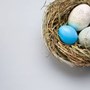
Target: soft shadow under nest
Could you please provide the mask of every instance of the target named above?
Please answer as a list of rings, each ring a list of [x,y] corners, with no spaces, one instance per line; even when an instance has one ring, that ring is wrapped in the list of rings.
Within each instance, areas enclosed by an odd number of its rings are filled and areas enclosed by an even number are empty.
[[[90,66],[90,49],[84,48],[81,47],[80,44],[76,43],[75,45],[68,46],[70,45],[65,45],[61,40],[60,42],[60,38],[58,36],[58,28],[62,25],[68,22],[67,21],[69,15],[73,8],[80,4],[85,3],[89,5],[90,5],[90,0],[56,0],[48,5],[46,10],[45,13],[43,24],[43,35],[45,42],[47,46],[54,56],[58,58],[59,60],[64,62],[70,65],[75,66]]]

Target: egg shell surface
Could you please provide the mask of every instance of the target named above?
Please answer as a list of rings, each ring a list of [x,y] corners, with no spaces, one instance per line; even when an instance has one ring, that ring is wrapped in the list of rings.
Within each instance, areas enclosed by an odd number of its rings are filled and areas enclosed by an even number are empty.
[[[71,45],[75,43],[77,41],[78,37],[76,30],[72,27],[68,25],[64,25],[60,27],[58,31],[58,34],[61,40],[62,41],[66,44]]]
[[[71,11],[71,12],[68,19],[68,24],[75,28],[77,31],[80,31],[85,28],[90,24],[90,6],[86,4],[81,4],[77,6]]]
[[[90,27],[88,27],[86,28],[80,32],[79,37],[79,43],[83,46],[89,48],[90,48]]]

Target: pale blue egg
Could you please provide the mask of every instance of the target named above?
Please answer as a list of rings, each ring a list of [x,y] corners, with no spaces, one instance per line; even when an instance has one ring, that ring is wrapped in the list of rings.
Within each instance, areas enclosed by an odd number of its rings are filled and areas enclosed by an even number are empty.
[[[58,31],[58,34],[60,38],[65,44],[72,45],[77,41],[78,37],[76,30],[72,27],[68,25],[64,25],[60,27]]]

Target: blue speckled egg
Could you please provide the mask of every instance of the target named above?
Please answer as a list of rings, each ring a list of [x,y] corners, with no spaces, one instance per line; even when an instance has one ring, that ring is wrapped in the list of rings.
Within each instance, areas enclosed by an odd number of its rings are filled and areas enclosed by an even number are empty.
[[[78,37],[76,30],[72,27],[68,25],[64,25],[60,27],[58,31],[58,34],[62,42],[63,41],[65,44],[72,45],[77,41]]]

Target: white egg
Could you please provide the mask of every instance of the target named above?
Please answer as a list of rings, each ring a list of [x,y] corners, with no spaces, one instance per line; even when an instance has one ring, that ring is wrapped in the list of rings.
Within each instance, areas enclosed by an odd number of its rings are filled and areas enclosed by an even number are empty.
[[[90,27],[88,27],[84,29],[80,32],[79,37],[79,43],[83,46],[89,48],[90,48]]]
[[[76,29],[78,30],[76,31],[80,31],[85,28],[90,24],[90,6],[86,4],[81,4],[77,6],[71,11],[71,12],[68,19],[68,24],[72,26]]]

